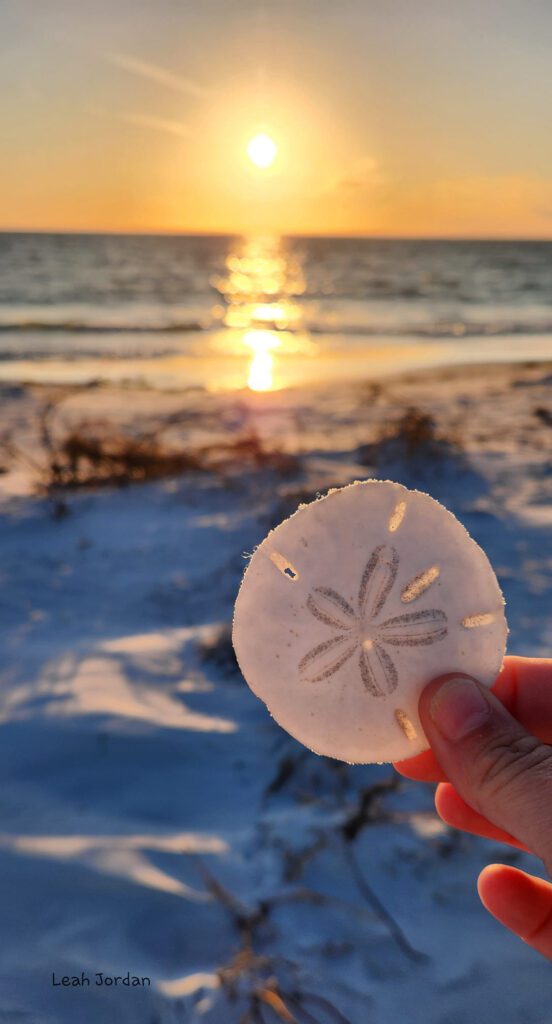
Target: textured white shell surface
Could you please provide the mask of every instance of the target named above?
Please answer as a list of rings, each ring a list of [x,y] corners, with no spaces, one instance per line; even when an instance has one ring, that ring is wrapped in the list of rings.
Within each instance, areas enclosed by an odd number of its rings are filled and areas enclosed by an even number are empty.
[[[487,556],[452,514],[428,495],[386,480],[354,482],[304,506],[270,533],[254,552],[244,576],[235,605],[233,644],[246,681],[281,726],[313,751],[352,763],[396,761],[413,755],[428,747],[417,710],[420,693],[430,679],[452,670],[472,675],[490,687],[502,665],[507,635],[503,596]]]

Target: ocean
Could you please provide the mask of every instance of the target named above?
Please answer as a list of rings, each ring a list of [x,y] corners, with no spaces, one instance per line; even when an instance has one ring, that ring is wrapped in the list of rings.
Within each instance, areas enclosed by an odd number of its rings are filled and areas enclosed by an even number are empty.
[[[260,391],[329,379],[357,379],[426,366],[495,361],[536,360],[552,357],[552,242],[450,241],[331,238],[247,238],[224,236],[182,236],[0,233],[0,381],[81,382],[112,380],[163,387],[251,388]]]

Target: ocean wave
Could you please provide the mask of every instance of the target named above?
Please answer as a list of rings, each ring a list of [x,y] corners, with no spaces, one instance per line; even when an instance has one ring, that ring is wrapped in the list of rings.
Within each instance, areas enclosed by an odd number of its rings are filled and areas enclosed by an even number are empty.
[[[14,349],[3,349],[0,344],[0,362],[4,363],[15,362],[52,363],[77,364],[85,360],[99,360],[103,363],[161,359],[173,357],[176,351],[171,348],[141,349],[135,348],[124,351],[120,350],[115,352],[102,350],[95,348],[82,348],[77,351],[66,350],[62,352],[49,350],[28,348]],[[194,355],[193,351],[185,355]]]
[[[470,321],[465,320],[437,321],[412,324],[407,322],[399,323],[353,322],[311,318],[307,317],[296,330],[317,335],[333,336],[384,337],[393,338],[416,337],[424,339],[458,339],[476,337],[494,337],[518,335],[552,334],[552,319],[538,320]],[[215,329],[215,324],[194,320],[174,321],[154,324],[131,322],[125,324],[106,321],[94,323],[77,320],[63,320],[55,321],[31,319],[27,320],[0,321],[0,335],[46,334],[87,335],[166,335],[195,332],[206,333]],[[278,330],[278,324],[270,324],[270,329]],[[286,334],[295,332],[286,326]],[[251,327],[259,327],[256,321]]]
[[[161,334],[180,333],[206,330],[206,325],[198,321],[179,321],[154,324],[111,322],[107,321],[96,323],[77,320],[63,320],[55,321],[30,319],[28,320],[0,321],[0,333],[17,333],[22,332],[88,334]]]
[[[398,325],[356,324],[331,324],[315,322],[308,324],[307,330],[314,335],[332,335],[398,338],[415,337],[427,340],[458,339],[520,335],[531,335],[552,334],[552,319],[540,322],[528,321],[483,322],[462,321],[442,322],[433,322],[413,325],[405,324]]]

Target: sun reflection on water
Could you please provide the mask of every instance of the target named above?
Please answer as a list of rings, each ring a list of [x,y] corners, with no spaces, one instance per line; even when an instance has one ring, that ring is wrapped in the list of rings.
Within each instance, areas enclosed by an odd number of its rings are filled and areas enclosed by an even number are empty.
[[[280,387],[278,371],[286,357],[299,353],[310,354],[313,346],[303,330],[299,299],[306,289],[300,263],[287,252],[281,239],[267,238],[241,239],[227,256],[225,267],[226,273],[211,281],[223,299],[221,322],[224,327],[231,329],[231,347],[234,355],[246,358],[243,383],[253,391],[265,393]]]
[[[244,339],[245,344],[251,348],[252,356],[249,365],[247,381],[248,387],[254,391],[271,391],[274,387],[274,359],[271,351],[280,345],[280,339],[271,332],[266,330],[251,330],[246,332]]]

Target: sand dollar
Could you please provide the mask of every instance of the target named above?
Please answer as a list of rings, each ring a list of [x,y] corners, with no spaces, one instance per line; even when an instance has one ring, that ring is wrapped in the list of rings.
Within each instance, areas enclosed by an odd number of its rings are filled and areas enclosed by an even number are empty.
[[[330,491],[326,496],[304,506],[268,534],[251,557],[236,601],[233,632],[234,648],[245,679],[282,728],[315,752],[354,763],[394,761],[416,754],[428,746],[418,715],[418,698],[426,682],[442,673],[457,670],[474,676],[490,687],[502,664],[507,634],[503,596],[486,555],[452,513],[428,495],[391,482],[368,480]]]

